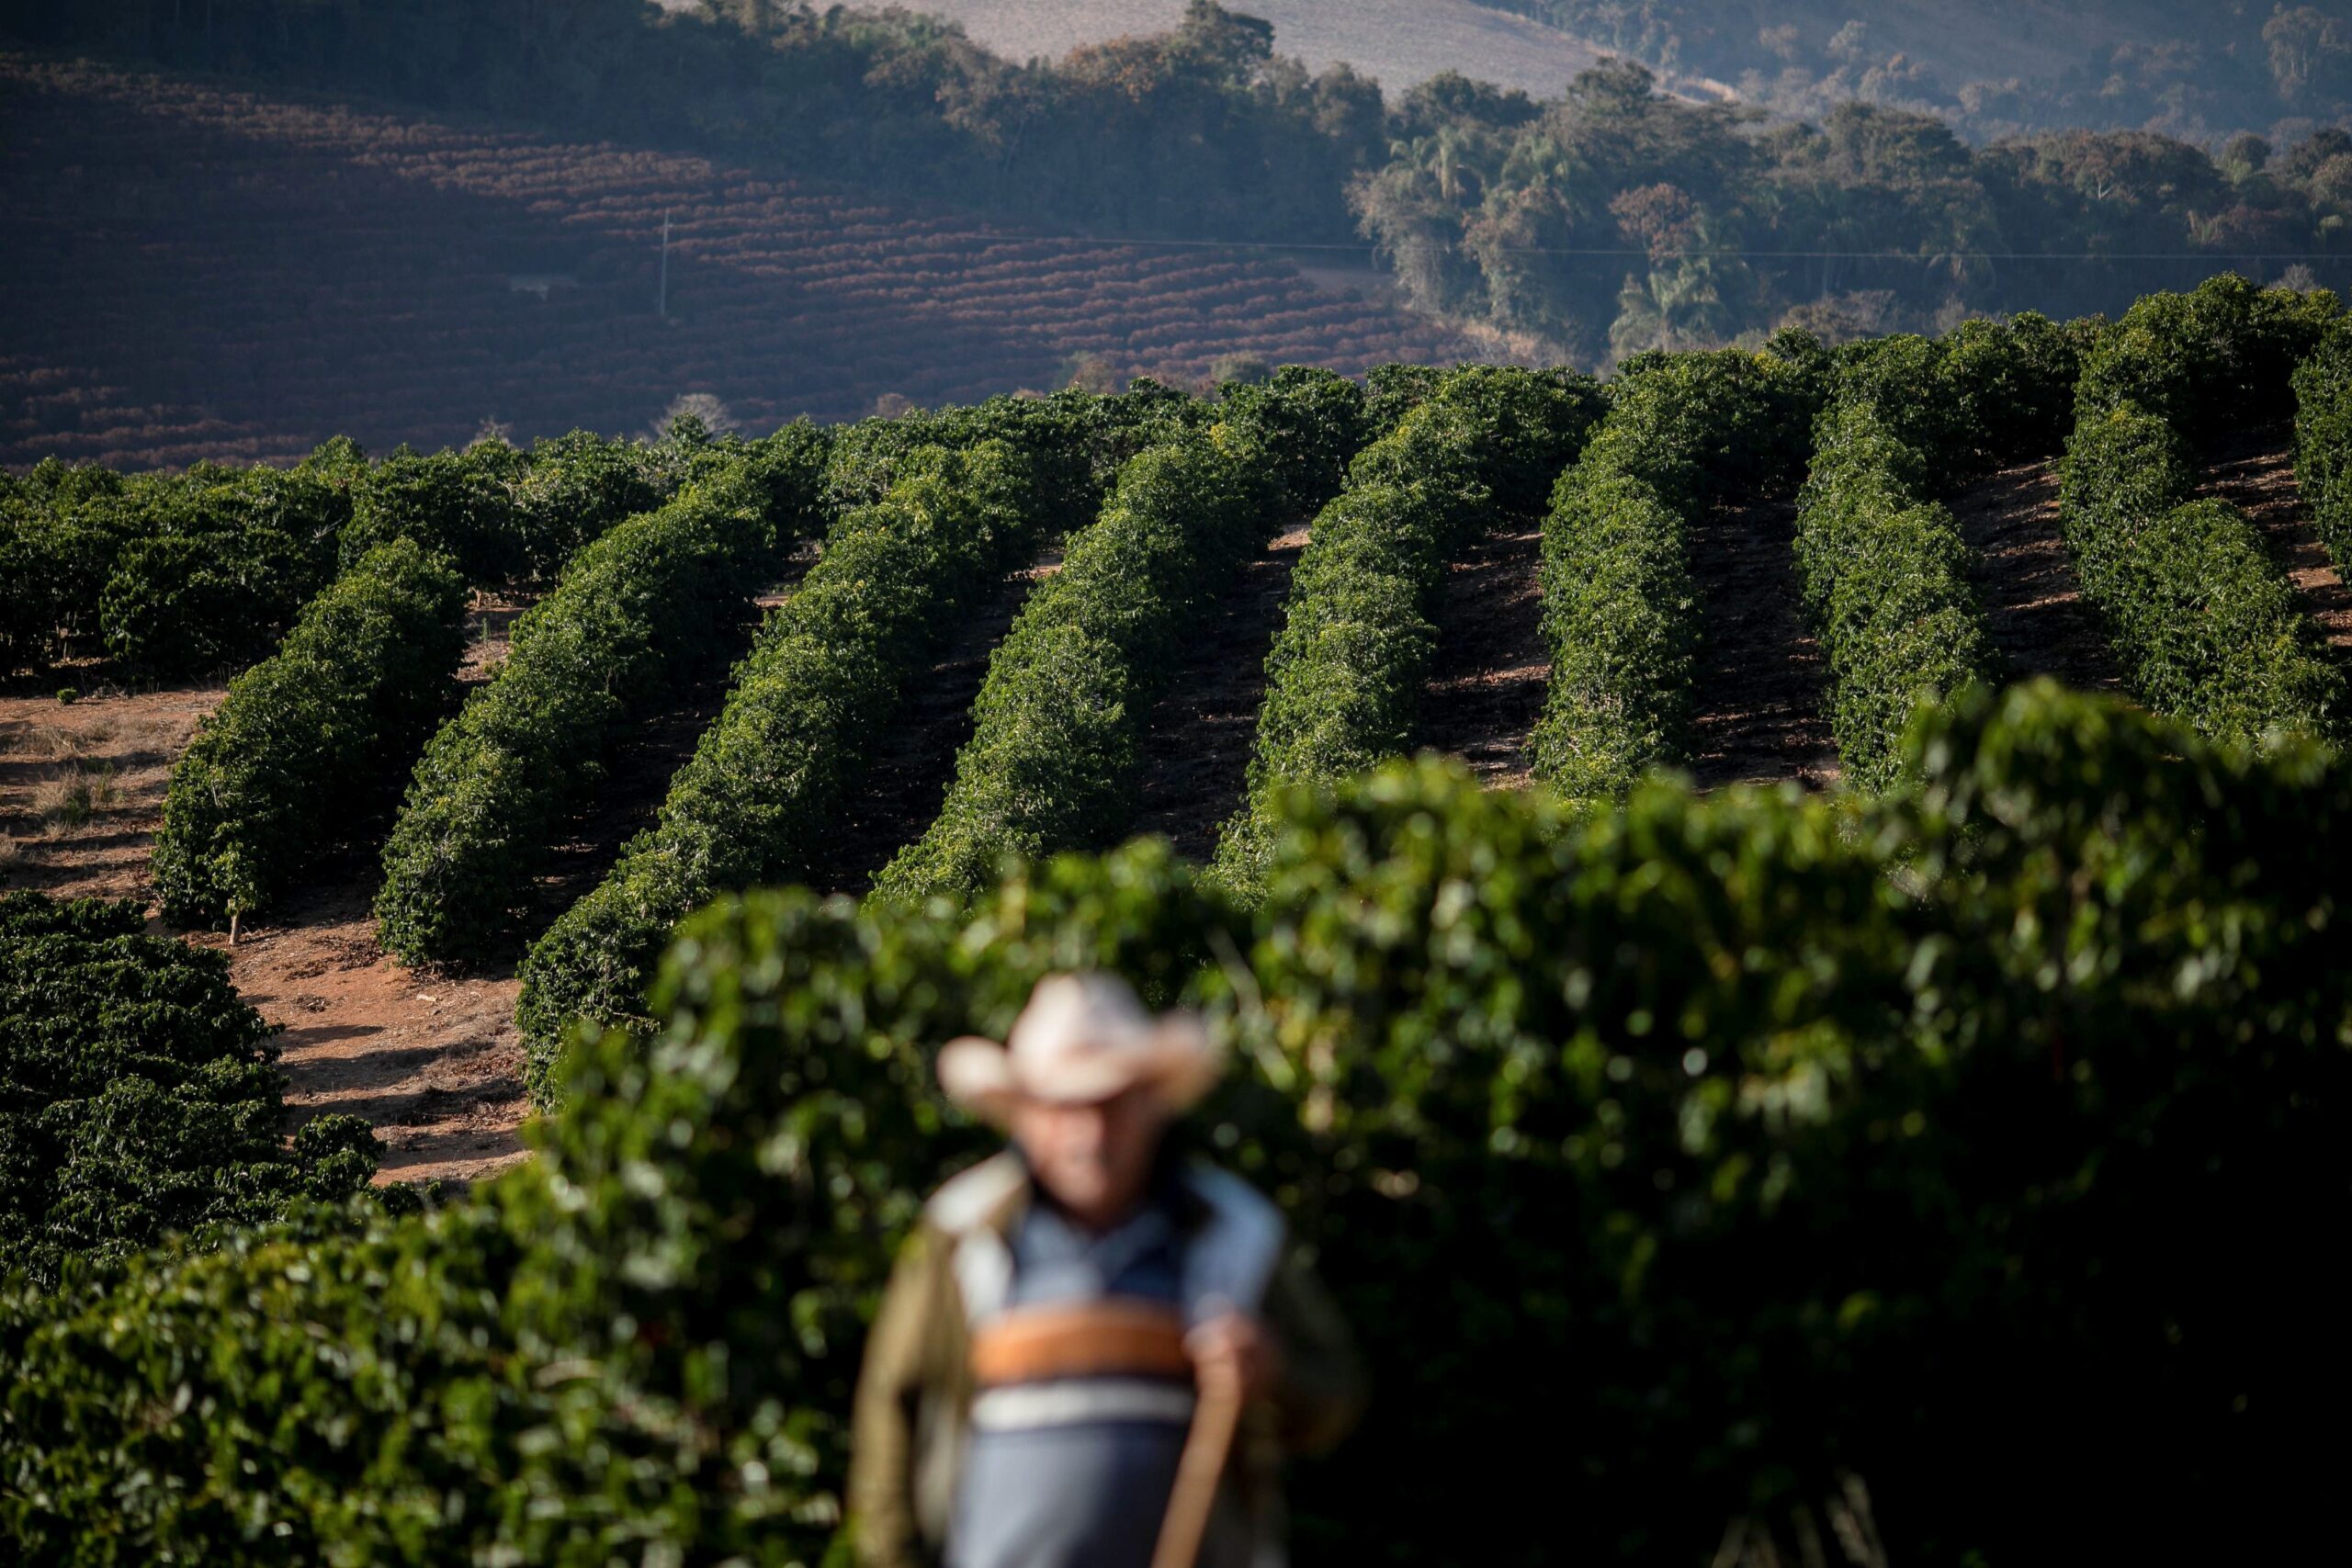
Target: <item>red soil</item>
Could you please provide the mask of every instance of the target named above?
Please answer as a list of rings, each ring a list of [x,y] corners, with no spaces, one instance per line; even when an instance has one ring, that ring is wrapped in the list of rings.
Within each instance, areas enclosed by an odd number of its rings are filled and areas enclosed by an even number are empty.
[[[954,776],[957,752],[973,733],[973,705],[986,678],[991,655],[1035,583],[1058,570],[1058,546],[1035,566],[1014,572],[976,597],[927,671],[914,681],[888,732],[882,736],[856,796],[845,805],[842,822],[810,870],[810,885],[825,891],[862,895],[899,851],[924,833],[937,817]]]
[[[1166,691],[1147,717],[1137,749],[1144,764],[1137,815],[1129,835],[1161,834],[1186,858],[1204,863],[1214,854],[1221,827],[1242,805],[1266,682],[1265,661],[1279,631],[1291,578],[1309,536],[1302,526],[1279,534],[1245,565],[1239,580],[1191,635]]]

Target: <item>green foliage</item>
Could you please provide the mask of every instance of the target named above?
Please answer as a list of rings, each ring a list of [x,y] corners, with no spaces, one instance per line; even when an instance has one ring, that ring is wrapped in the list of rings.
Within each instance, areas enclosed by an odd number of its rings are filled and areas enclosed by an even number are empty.
[[[2050,323],[2035,321],[2012,331],[1977,322],[1937,344],[1917,338],[1884,340],[1850,362],[1816,428],[1811,473],[1800,500],[1796,548],[1808,611],[1830,668],[1829,717],[1846,783],[1871,791],[1894,784],[1902,735],[1916,705],[1944,703],[1963,686],[1994,679],[1997,661],[1968,574],[1969,550],[1951,515],[1928,497],[1979,468],[2044,449],[2056,440],[2068,355]]]
[[[924,1051],[956,1033],[1001,1031],[1042,972],[1096,965],[1128,974],[1157,1004],[1199,1004],[1236,1046],[1240,1077],[1201,1117],[1206,1145],[1285,1206],[1361,1337],[1379,1393],[1366,1431],[1295,1483],[1299,1534],[1335,1561],[1550,1562],[1564,1516],[1595,1549],[1629,1561],[1694,1562],[1714,1549],[1727,1516],[1765,1514],[1859,1468],[1894,1559],[2003,1561],[2100,1542],[2128,1560],[2273,1552],[2326,1520],[2330,1450],[2309,1438],[2347,1397],[2328,1254],[2289,1194],[2339,1193],[2352,961],[2336,903],[2352,779],[2301,747],[2256,760],[2120,707],[2039,688],[1962,700],[1924,718],[1905,762],[1922,787],[1859,808],[1759,793],[1640,789],[1623,811],[1572,817],[1540,796],[1491,795],[1432,763],[1287,801],[1256,909],[1245,915],[1152,844],[1036,868],[960,910],[764,892],[726,901],[684,929],[654,996],[659,1032],[587,1039],[565,1065],[571,1111],[539,1124],[542,1156],[439,1213],[363,1227],[323,1215],[55,1292],[0,1296],[0,1525],[28,1562],[820,1561],[834,1543],[847,1403],[865,1319],[922,1192],[975,1146],[933,1110]],[[1533,1408],[1574,1444],[1510,1443]]]
[[[97,637],[128,672],[148,679],[181,681],[251,661],[267,649],[333,570],[335,536],[350,514],[349,476],[323,451],[293,470],[202,464],[183,476],[119,476],[44,464],[0,502],[0,570],[10,630],[0,634],[0,660],[12,668],[49,661],[64,651],[64,639]]]
[[[1944,461],[1965,461],[1963,472],[2045,457],[2061,448],[2072,423],[2075,390],[2085,360],[2097,346],[2106,324],[2094,317],[2059,324],[2029,310],[2004,323],[1972,318],[1940,339],[1931,407],[1949,409],[1961,426],[1947,442],[1925,444]],[[1920,388],[1894,388],[1876,403],[1889,416],[1920,407]]]
[[[1442,367],[1403,364],[1389,364],[1370,367],[1365,374],[1367,428],[1381,434],[1394,429],[1405,416],[1430,397],[1449,374]]]
[[[991,881],[1002,858],[1102,846],[1132,818],[1138,734],[1152,702],[1168,681],[1185,637],[1265,534],[1269,498],[1282,484],[1261,484],[1251,463],[1258,451],[1222,428],[1148,448],[1123,467],[1099,521],[1072,536],[1060,569],[1035,590],[995,653],[974,708],[975,733],[963,748],[941,814],[921,839],[902,851],[876,880],[876,896],[902,900],[975,892]]]
[[[1653,355],[1627,363],[1605,419],[1576,464],[1559,478],[1543,531],[1545,642],[1554,660],[1543,715],[1532,740],[1534,774],[1566,797],[1584,801],[1619,800],[1644,772],[1684,758],[1693,664],[1700,635],[1690,559],[1689,526],[1702,511],[1789,484],[1823,366],[1785,341],[1775,353]]]
[[[1512,368],[1464,367],[1445,377],[1348,468],[1347,487],[1317,514],[1291,585],[1283,626],[1267,660],[1268,682],[1249,773],[1249,796],[1221,834],[1216,863],[1220,880],[1245,896],[1261,874],[1279,794],[1293,784],[1332,782],[1405,751],[1412,739],[1435,643],[1434,602],[1450,553],[1497,511],[1523,515],[1599,415],[1602,400],[1589,378]],[[1403,381],[1399,376],[1374,391],[1374,410]]]
[[[657,446],[600,438],[583,430],[533,445],[527,468],[512,480],[509,521],[522,576],[543,580],[554,577],[573,555],[623,520],[659,507],[678,483],[689,455],[676,446]]]
[[[1270,503],[1280,513],[1309,515],[1344,485],[1349,463],[1379,428],[1369,416],[1365,389],[1332,372],[1299,366],[1286,366],[1251,382],[1228,384],[1221,389],[1218,413],[1236,437],[1250,445],[1280,489]]]
[[[2098,608],[2135,694],[2153,707],[2216,738],[2248,742],[2285,728],[2333,734],[2345,719],[2344,684],[2284,573],[2245,517],[2222,502],[2191,503],[2193,446],[2244,420],[2259,421],[2283,412],[2293,366],[2336,312],[2333,296],[2255,291],[2236,279],[2215,279],[2191,295],[2153,296],[2138,303],[2105,338],[2084,372],[2062,480],[2061,525],[2086,594]]]
[[[2312,514],[2314,526],[2340,574],[2352,571],[2352,324],[2340,320],[2330,327],[2318,347],[2295,371],[2292,382],[2296,399],[2296,473],[2299,489]]]
[[[305,1126],[290,1151],[279,1143],[283,1083],[267,1040],[273,1031],[229,984],[225,954],[145,934],[143,910],[133,902],[54,901],[36,892],[0,893],[0,1276],[21,1269],[32,1288],[54,1287],[71,1258],[105,1259],[140,1253],[172,1235],[218,1224],[254,1224],[277,1219],[293,1198],[339,1198],[368,1185],[380,1149],[367,1123],[349,1116],[326,1116]]]
[[[2199,448],[2228,433],[2283,423],[2292,415],[2291,377],[2341,312],[2333,292],[2260,289],[2236,275],[2222,275],[2186,293],[2154,293],[2141,298],[2105,335],[2086,364],[2075,396],[2078,415],[2098,415],[2129,404],[2168,423],[2180,438]]]
[[[650,973],[671,928],[690,910],[727,889],[802,875],[915,675],[972,596],[1035,546],[1037,520],[1051,509],[1025,453],[995,440],[961,454],[935,447],[908,456],[886,499],[845,513],[828,534],[822,556],[784,606],[771,615],[737,674],[724,710],[674,780],[655,827],[632,840],[605,881],[554,922],[524,961],[517,1016],[526,1038],[532,1091],[544,1100],[552,1090],[546,1069],[575,1019],[607,1024],[642,1017]]]
[[[405,537],[452,561],[468,585],[509,581],[523,573],[526,562],[514,516],[513,482],[529,471],[527,458],[504,441],[481,440],[464,451],[420,455],[404,448],[368,468],[355,487],[352,519],[340,538],[341,559],[346,568],[377,547]]]
[[[463,641],[464,582],[446,560],[402,538],[371,550],[309,605],[275,656],[240,675],[173,768],[151,865],[156,896],[168,919],[211,923],[268,907],[322,850],[364,834],[394,799],[398,777],[442,715]]]
[[[607,754],[626,725],[644,718],[662,696],[740,648],[739,627],[753,615],[752,596],[777,567],[779,548],[812,533],[822,446],[807,444],[788,480],[767,491],[741,466],[688,489],[665,506],[605,533],[574,558],[554,592],[516,622],[507,660],[426,748],[383,852],[384,879],[374,904],[383,945],[408,964],[493,958],[512,941],[561,819],[595,793]]]

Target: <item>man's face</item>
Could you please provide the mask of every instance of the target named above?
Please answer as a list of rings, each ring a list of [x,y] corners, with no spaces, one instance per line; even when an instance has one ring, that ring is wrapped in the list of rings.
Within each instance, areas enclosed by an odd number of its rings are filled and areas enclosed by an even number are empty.
[[[1023,1100],[1012,1112],[1012,1130],[1038,1181],[1072,1216],[1091,1228],[1106,1228],[1125,1216],[1142,1196],[1168,1118],[1157,1096],[1143,1089],[1132,1089],[1106,1100],[1079,1104]]]

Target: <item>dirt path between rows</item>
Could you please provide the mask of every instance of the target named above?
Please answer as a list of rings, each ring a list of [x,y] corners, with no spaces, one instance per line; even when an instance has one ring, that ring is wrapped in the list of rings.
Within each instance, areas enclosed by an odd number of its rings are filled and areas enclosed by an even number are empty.
[[[2352,592],[2343,581],[2318,535],[2297,482],[2291,435],[2272,432],[2236,438],[2215,452],[2205,468],[2198,494],[2221,499],[2240,508],[2262,533],[2273,554],[2287,571],[2305,606],[2340,662],[2352,659]]]
[[[526,1156],[518,1133],[528,1110],[521,1088],[522,1054],[512,1014],[519,988],[512,961],[458,975],[406,969],[379,949],[369,908],[379,871],[372,853],[347,851],[323,857],[282,908],[243,924],[233,948],[223,932],[178,932],[192,943],[228,951],[231,978],[243,997],[276,1025],[292,1122],[332,1111],[360,1115],[375,1123],[387,1150],[378,1180],[476,1180]],[[147,865],[172,763],[224,693],[219,685],[127,694],[98,682],[92,694],[68,706],[31,694],[0,697],[0,844],[11,884],[62,897],[153,897]],[[653,820],[672,776],[724,701],[728,673],[721,668],[628,737],[588,813],[570,826],[525,937],[528,940],[605,873],[625,840]],[[455,677],[460,690],[487,680],[504,658],[509,632],[527,599],[480,599],[469,613],[472,635]],[[64,807],[79,778],[88,805]]]
[[[1222,825],[1242,806],[1266,682],[1265,661],[1282,626],[1291,579],[1309,536],[1302,526],[1278,534],[1252,557],[1203,624],[1192,630],[1167,690],[1148,715],[1137,745],[1144,771],[1131,835],[1161,834],[1185,859],[1204,863],[1214,855]]]
[[[926,831],[936,818],[953,781],[957,753],[973,733],[973,707],[994,653],[1035,583],[1058,569],[1058,547],[1030,567],[1012,573],[974,599],[928,670],[915,678],[890,725],[879,739],[865,778],[843,807],[842,818],[809,873],[810,885],[823,891],[862,896],[899,851]]]
[[[1552,664],[1542,637],[1541,533],[1539,526],[1510,523],[1482,537],[1451,565],[1436,617],[1439,636],[1431,675],[1424,696],[1421,745],[1460,760],[1488,788],[1523,788],[1532,783],[1529,742],[1541,713]]]
[[[2010,681],[2047,675],[2076,690],[2113,693],[2121,690],[2121,675],[2094,607],[2083,597],[2058,525],[2059,482],[2054,460],[2046,459],[1998,471],[1949,499],[1947,506],[1973,553],[1971,577],[1985,613],[1988,632]]]
[[[1824,708],[1827,671],[1819,647],[1804,622],[1793,554],[1795,504],[1780,502],[1717,512],[1701,520],[1692,531],[1691,550],[1702,637],[1696,673],[1690,775],[1701,789],[1796,780],[1809,788],[1825,788],[1838,778],[1838,765]]]
[[[242,996],[282,1032],[277,1038],[294,1124],[322,1111],[350,1111],[375,1122],[388,1150],[379,1180],[479,1178],[521,1156],[520,1054],[510,1021],[515,988],[510,974],[441,984],[405,972],[378,949],[368,908],[373,863],[345,855],[321,866],[322,885],[298,895],[286,908],[243,928],[232,950],[223,932],[187,932],[189,942],[230,952],[230,977]],[[171,765],[224,689],[208,686],[130,693],[102,687],[69,706],[31,695],[0,696],[0,854],[7,859],[8,884],[59,896],[152,900],[148,862]],[[477,669],[495,656],[469,651]],[[79,779],[83,803],[68,805]]]

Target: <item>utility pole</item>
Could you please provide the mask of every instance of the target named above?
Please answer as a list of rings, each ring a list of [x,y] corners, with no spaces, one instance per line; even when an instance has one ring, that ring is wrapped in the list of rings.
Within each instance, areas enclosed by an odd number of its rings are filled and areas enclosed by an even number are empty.
[[[657,301],[657,314],[666,321],[666,292],[667,252],[670,241],[671,222],[670,212],[665,209],[662,241]]]

